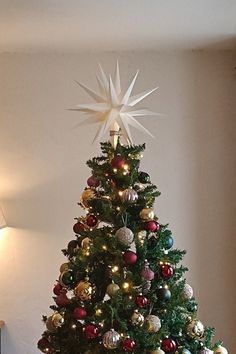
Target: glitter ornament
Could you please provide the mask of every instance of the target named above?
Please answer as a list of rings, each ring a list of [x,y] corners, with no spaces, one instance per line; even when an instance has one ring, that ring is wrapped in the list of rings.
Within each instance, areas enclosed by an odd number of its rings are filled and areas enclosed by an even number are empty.
[[[94,324],[87,324],[85,327],[84,332],[86,339],[94,339],[98,337],[99,333],[99,328]]]
[[[82,320],[82,319],[86,318],[87,314],[87,310],[86,312],[85,308],[81,307],[78,307],[74,309],[73,313],[73,317],[78,320]]]
[[[149,263],[147,262],[145,262],[145,264],[142,270],[141,271],[141,275],[143,279],[150,281],[154,279],[155,274],[151,269],[149,266]]]
[[[133,231],[126,227],[121,227],[123,228],[118,229],[115,234],[116,237],[119,242],[120,243],[125,246],[130,246],[134,239],[134,236]]]
[[[64,322],[64,318],[62,317],[60,313],[56,312],[55,313],[48,317],[46,321],[46,326],[47,330],[51,332],[55,332],[57,328],[62,326]]]
[[[161,327],[161,321],[158,316],[153,315],[149,315],[146,317],[146,321],[148,326],[148,332],[151,333],[155,333],[159,331]]]
[[[115,295],[116,293],[120,288],[118,284],[112,283],[108,285],[106,289],[106,293],[111,297]]]
[[[131,321],[132,325],[141,327],[144,323],[144,316],[136,310],[135,310],[131,317]]]
[[[80,300],[85,301],[91,300],[92,297],[95,291],[95,290],[91,283],[86,279],[84,280],[79,282],[77,286],[75,287],[74,292],[75,296],[80,299]]]
[[[120,337],[119,333],[114,330],[115,329],[112,329],[108,331],[103,335],[102,341],[105,348],[111,350],[116,349],[119,345],[120,341]]]
[[[168,264],[162,264],[160,267],[160,274],[163,279],[166,280],[170,279],[173,275],[174,274],[174,270],[172,266]]]
[[[215,353],[211,350],[207,348],[205,348],[201,350],[200,353],[201,354],[213,354]]]
[[[95,215],[91,214],[89,214],[88,216],[87,214],[86,221],[86,225],[91,228],[95,227],[97,225],[98,221],[97,217]]]
[[[153,219],[155,215],[153,209],[149,208],[145,208],[141,210],[139,214],[140,218],[144,221],[148,221],[153,220]]]
[[[84,224],[78,221],[78,222],[74,224],[73,229],[74,233],[77,234],[78,234],[82,231],[84,231]]]
[[[146,307],[146,306],[148,303],[148,299],[144,296],[140,294],[140,295],[137,296],[135,300],[136,303],[138,307],[142,308]]]
[[[133,352],[133,351],[135,348],[136,344],[134,340],[130,338],[125,338],[123,341],[122,345],[122,349],[126,352]]]
[[[185,284],[183,289],[181,293],[181,296],[183,300],[188,300],[192,299],[193,295],[193,291],[192,287],[188,284]]]
[[[164,338],[162,341],[161,346],[162,350],[166,353],[172,353],[176,351],[177,347],[177,345],[175,341],[171,338]]]
[[[204,326],[201,321],[197,320],[194,320],[190,322],[187,327],[187,333],[190,337],[195,338],[199,338],[203,337],[204,333]]]
[[[80,201],[84,208],[89,208],[89,201],[95,198],[96,196],[94,190],[93,190],[89,188],[84,190],[81,196]]]
[[[100,183],[99,182],[96,178],[96,177],[92,175],[93,176],[90,176],[87,180],[87,182],[88,186],[92,188],[92,187],[94,188],[98,187]]]
[[[151,232],[155,232],[159,230],[160,228],[160,227],[159,223],[153,220],[151,221],[146,222],[145,227],[147,231]]]
[[[227,349],[222,346],[218,346],[214,351],[214,354],[228,354],[228,353]]]
[[[140,244],[143,244],[147,236],[147,231],[146,230],[142,230],[138,232],[137,236],[138,240],[142,243]]]
[[[129,251],[125,251],[123,255],[123,259],[126,265],[133,265],[137,262],[137,258],[138,258],[136,253],[132,251],[128,250]]]
[[[122,201],[126,203],[131,204],[135,203],[138,199],[138,195],[136,191],[130,188],[128,188],[124,190],[122,194]]]
[[[115,155],[111,161],[111,166],[115,169],[123,169],[126,162],[125,162],[124,158],[123,158],[119,155],[116,156]]]

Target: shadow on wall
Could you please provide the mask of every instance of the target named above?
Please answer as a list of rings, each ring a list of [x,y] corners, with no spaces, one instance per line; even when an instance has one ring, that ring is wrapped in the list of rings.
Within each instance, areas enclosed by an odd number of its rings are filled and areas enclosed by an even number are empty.
[[[236,49],[236,36],[228,36],[224,38],[223,37],[220,41],[219,39],[215,40],[209,40],[209,43],[202,47],[202,49],[207,49],[205,50],[221,48],[221,50],[223,49],[228,50],[232,50],[232,51]],[[235,64],[236,66],[236,63]]]

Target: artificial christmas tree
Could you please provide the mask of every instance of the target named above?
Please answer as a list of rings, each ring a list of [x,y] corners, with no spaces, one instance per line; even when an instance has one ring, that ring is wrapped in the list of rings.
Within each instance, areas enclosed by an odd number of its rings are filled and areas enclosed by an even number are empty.
[[[103,70],[99,79],[101,96],[83,86],[96,100],[98,104],[80,106],[79,109],[96,115],[96,119],[103,120],[99,131],[105,133],[108,127],[112,127],[112,142],[101,143],[102,156],[91,158],[87,163],[92,172],[87,181],[87,186],[81,195],[80,206],[86,210],[86,215],[78,217],[73,228],[75,236],[62,252],[69,260],[61,265],[59,278],[53,289],[55,305],[51,306],[52,314],[43,318],[47,327],[37,346],[43,353],[80,354],[124,353],[149,354],[194,354],[227,353],[221,342],[212,344],[214,330],[203,325],[197,318],[197,304],[194,298],[192,287],[184,280],[184,274],[187,269],[180,264],[186,251],[174,249],[172,234],[167,225],[162,225],[153,209],[154,201],[160,194],[147,173],[140,170],[140,159],[146,145],[132,145],[128,124],[136,122],[132,116],[148,114],[148,110],[134,110],[132,104],[138,102],[153,91],[130,97],[134,81],[123,96],[121,92],[118,67],[117,69],[115,85],[107,80]],[[119,126],[128,144],[121,145],[120,130],[113,132]],[[143,129],[139,123],[138,128]]]

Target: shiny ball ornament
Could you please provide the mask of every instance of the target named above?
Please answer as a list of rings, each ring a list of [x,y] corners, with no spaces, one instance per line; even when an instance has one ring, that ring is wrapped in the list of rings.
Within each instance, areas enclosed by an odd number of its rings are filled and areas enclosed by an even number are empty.
[[[169,301],[171,297],[171,293],[169,289],[165,288],[159,288],[157,291],[157,296],[160,301]]]
[[[131,317],[131,322],[133,326],[137,326],[141,327],[144,323],[144,316],[136,310],[136,312],[135,310]]]
[[[67,297],[66,292],[62,291],[55,299],[55,304],[56,302],[57,306],[61,307],[65,307],[70,304],[70,299]]]
[[[98,337],[99,333],[99,328],[94,324],[87,324],[84,329],[84,334],[87,340],[88,339],[94,339]]]
[[[113,297],[120,288],[118,284],[112,283],[108,285],[106,289],[106,293],[111,297]]]
[[[84,231],[84,224],[78,221],[78,222],[74,224],[73,229],[74,233],[76,234],[80,234],[81,231]]]
[[[161,321],[158,316],[153,315],[149,315],[146,317],[146,321],[148,326],[148,332],[151,333],[155,333],[159,331],[161,327]]]
[[[111,161],[111,164],[112,168],[117,169],[123,169],[125,164],[126,163],[124,158],[119,155],[116,156],[115,155]]]
[[[57,328],[62,326],[64,323],[64,319],[62,315],[59,313],[58,312],[54,313],[51,317],[52,317],[52,321],[53,325]]]
[[[91,300],[92,297],[95,291],[91,283],[87,280],[83,280],[82,282],[81,280],[75,288],[74,291],[75,296],[81,300],[83,301],[87,301]]]
[[[144,221],[148,221],[153,220],[153,219],[155,215],[154,211],[152,210],[154,209],[149,208],[145,208],[141,210],[139,214],[140,218]]]
[[[172,266],[168,264],[162,264],[160,267],[160,274],[163,279],[166,280],[170,279],[173,275],[174,274],[174,270]]]
[[[86,224],[87,226],[92,228],[96,226],[98,222],[98,220],[96,216],[92,214],[89,214],[86,218]]]
[[[85,189],[82,194],[80,200],[81,204],[86,208],[89,208],[89,201],[95,198],[96,195],[95,194],[94,190],[93,190],[89,188],[90,189]]]
[[[169,235],[165,238],[164,243],[164,248],[167,250],[171,249],[174,243],[174,241],[171,235]]]
[[[201,350],[200,353],[201,354],[213,354],[215,353],[211,350],[207,348],[205,348]]]
[[[68,270],[69,268],[69,263],[63,263],[60,267],[60,273],[62,273]]]
[[[130,188],[128,188],[124,190],[122,194],[122,201],[129,204],[134,204],[138,199],[138,193],[134,190]]]
[[[177,347],[177,345],[175,341],[171,338],[164,338],[162,341],[161,345],[161,349],[166,353],[172,353],[176,351]]]
[[[142,270],[141,271],[141,275],[143,279],[150,281],[154,279],[155,274],[151,269],[149,266],[150,265],[146,262]]]
[[[67,270],[62,273],[61,274],[59,278],[59,281],[61,285],[65,287],[70,286],[72,285],[75,279],[74,276],[73,272],[71,270]]]
[[[191,354],[191,353],[187,348],[186,350],[185,348],[181,350],[180,354]]]
[[[120,334],[113,329],[111,329],[104,334],[102,339],[103,345],[106,349],[112,350],[117,348],[119,346],[120,340]]]
[[[96,177],[92,175],[93,176],[91,176],[87,179],[87,183],[89,187],[94,188],[98,187],[100,183],[99,182],[96,178]]]
[[[136,303],[139,308],[144,308],[146,307],[148,303],[148,299],[144,296],[142,295],[138,295],[135,300]]]
[[[79,247],[78,241],[76,240],[72,240],[68,243],[67,248],[67,250],[70,256],[75,255]]]
[[[193,291],[192,287],[188,284],[186,283],[184,286],[184,287],[181,293],[181,296],[183,300],[188,300],[192,299],[193,295]]]
[[[158,222],[153,220],[146,222],[145,225],[145,229],[150,232],[155,232],[159,230],[160,228],[160,226]]]
[[[147,231],[146,230],[142,230],[138,232],[137,236],[138,240],[142,242],[142,244],[145,240],[147,236]]]
[[[37,344],[38,348],[41,352],[50,354],[53,353],[50,342],[45,338],[43,336],[38,342]]]
[[[139,182],[144,184],[149,183],[150,183],[150,177],[148,173],[144,172],[139,172],[138,178]]]
[[[187,326],[187,333],[190,337],[195,338],[199,338],[203,337],[204,333],[204,326],[201,321],[197,320],[192,320]]]
[[[155,350],[154,350],[149,353],[151,354],[165,354],[165,352],[161,349],[160,348]]]
[[[128,250],[126,251],[125,251],[123,255],[123,259],[126,265],[134,265],[137,261],[138,258],[136,253],[132,251]]]
[[[224,347],[223,346],[219,346],[214,350],[214,354],[228,354],[228,350]]]
[[[118,242],[125,246],[130,246],[134,239],[134,236],[133,231],[126,227],[122,227],[116,231],[115,236],[117,238]]]
[[[124,352],[133,352],[134,348],[135,350],[136,343],[133,339],[129,338],[125,338],[123,341],[122,346],[122,350],[123,348]]]
[[[74,309],[73,313],[73,317],[78,320],[82,320],[86,318],[87,316],[87,310],[86,312],[85,308],[81,307],[78,307]]]
[[[56,295],[60,295],[61,292],[63,288],[61,284],[59,283],[58,283],[54,286],[53,291],[53,293]]]
[[[85,237],[81,242],[81,245],[82,249],[88,249],[89,248],[91,243],[91,239],[89,237]]]

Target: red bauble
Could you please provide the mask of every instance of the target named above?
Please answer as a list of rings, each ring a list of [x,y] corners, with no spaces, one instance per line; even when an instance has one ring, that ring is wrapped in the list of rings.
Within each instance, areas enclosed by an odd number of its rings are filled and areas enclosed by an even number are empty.
[[[39,350],[43,352],[44,353],[52,354],[54,352],[52,348],[50,343],[49,342],[46,338],[42,337],[38,342],[37,345]]]
[[[126,340],[125,338],[122,344],[122,347],[125,352],[133,352],[134,348],[135,348],[136,344],[134,340],[130,338],[126,338]]]
[[[145,296],[141,295],[138,295],[136,298],[136,304],[137,304],[139,308],[143,308],[148,304],[148,300]]]
[[[84,225],[80,222],[78,221],[75,225],[74,223],[73,229],[74,233],[78,234],[82,231],[84,231]]]
[[[99,182],[96,178],[96,177],[92,175],[92,176],[88,178],[87,183],[89,187],[94,187],[94,188],[98,187],[100,183]]]
[[[173,276],[174,272],[174,270],[172,266],[168,264],[165,264],[161,265],[160,269],[160,273],[163,279],[167,280],[171,278]]]
[[[75,308],[73,313],[73,317],[78,320],[82,320],[82,319],[86,318],[87,314],[86,310],[82,307],[78,307],[76,308]]]
[[[70,302],[69,298],[67,296],[65,291],[63,291],[56,297],[55,301],[58,306],[62,307],[67,306]]]
[[[93,324],[87,324],[85,327],[85,331],[84,331],[86,339],[93,339],[97,338],[99,334],[99,330],[97,326]]]
[[[86,218],[86,222],[87,226],[91,227],[95,227],[97,225],[98,221],[97,217],[95,215],[91,214],[89,214]]]
[[[145,226],[146,230],[152,232],[158,231],[160,228],[160,227],[159,223],[153,220],[149,221],[148,221]]]
[[[171,338],[164,338],[162,341],[161,345],[161,349],[166,353],[171,353],[176,351],[177,347],[177,345],[175,341]]]
[[[58,283],[54,286],[53,291],[53,293],[56,295],[60,295],[63,288],[61,284],[59,283]]]
[[[136,253],[132,251],[128,250],[126,251],[125,251],[123,255],[123,259],[126,265],[133,265],[137,262],[137,258],[138,258]]]
[[[124,167],[125,163],[125,160],[120,156],[118,155],[114,157],[111,161],[111,166],[114,168],[118,169],[122,169]]]

